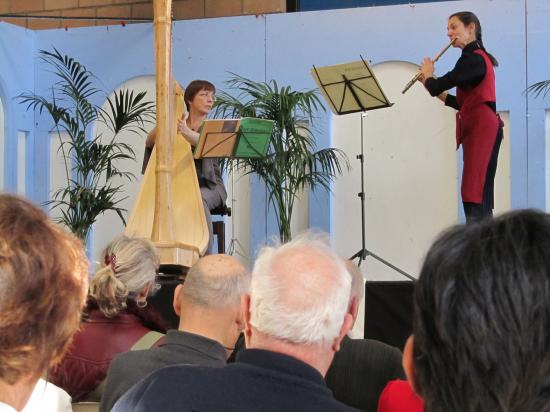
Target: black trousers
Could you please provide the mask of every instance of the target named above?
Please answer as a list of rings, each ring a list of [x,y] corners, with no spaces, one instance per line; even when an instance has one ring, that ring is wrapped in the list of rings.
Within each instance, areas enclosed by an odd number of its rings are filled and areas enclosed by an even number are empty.
[[[488,166],[484,185],[483,198],[482,203],[463,202],[464,211],[466,218],[466,223],[473,223],[493,216],[494,200],[494,179],[496,174],[498,155],[503,135],[503,128],[499,127],[497,135]]]

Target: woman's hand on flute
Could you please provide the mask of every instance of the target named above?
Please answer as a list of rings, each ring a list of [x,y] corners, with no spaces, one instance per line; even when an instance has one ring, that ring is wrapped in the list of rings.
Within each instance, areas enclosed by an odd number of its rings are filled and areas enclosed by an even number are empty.
[[[425,80],[431,77],[433,77],[434,73],[434,64],[432,59],[430,58],[424,58],[420,66],[420,70],[421,74],[419,78],[419,80],[423,83],[421,84],[425,84]]]
[[[437,96],[441,101],[445,103],[448,93],[449,92],[445,91],[443,92]]]

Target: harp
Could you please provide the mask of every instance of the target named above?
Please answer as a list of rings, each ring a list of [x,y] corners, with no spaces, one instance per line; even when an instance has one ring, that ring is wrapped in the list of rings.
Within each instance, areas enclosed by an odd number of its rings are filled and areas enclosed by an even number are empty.
[[[182,268],[190,268],[207,249],[209,240],[209,234],[191,148],[190,144],[181,136],[177,135],[177,119],[183,115],[185,108],[182,89],[171,77],[171,0],[153,0],[155,37],[157,125],[152,133],[156,133],[156,141],[125,231],[126,236],[149,238],[156,247],[160,257],[161,265],[172,265]]]

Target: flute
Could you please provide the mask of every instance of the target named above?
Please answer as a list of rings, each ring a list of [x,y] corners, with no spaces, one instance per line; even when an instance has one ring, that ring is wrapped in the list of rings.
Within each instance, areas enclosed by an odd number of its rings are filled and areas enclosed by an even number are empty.
[[[420,77],[422,73],[419,71],[405,86],[401,94],[405,94]],[[441,56],[451,47],[456,40],[457,39],[456,37],[451,40],[449,44],[444,47],[435,57],[433,60],[434,63],[438,61]]]

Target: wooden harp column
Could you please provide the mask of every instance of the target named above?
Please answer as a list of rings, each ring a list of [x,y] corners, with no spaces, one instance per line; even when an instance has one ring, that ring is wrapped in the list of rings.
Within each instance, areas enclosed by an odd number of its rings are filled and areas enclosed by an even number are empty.
[[[156,59],[156,95],[157,109],[156,142],[125,232],[129,236],[150,238],[157,248],[162,264],[191,267],[206,250],[208,243],[208,230],[190,144],[181,135],[177,135],[177,121],[183,110],[183,91],[171,77],[171,0],[154,0],[155,55]]]

